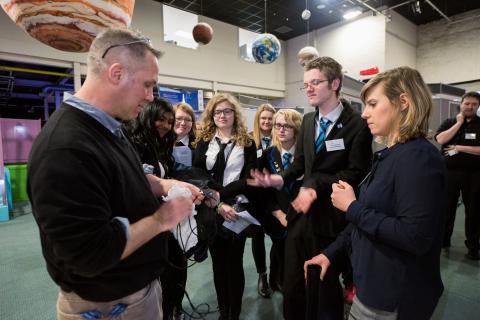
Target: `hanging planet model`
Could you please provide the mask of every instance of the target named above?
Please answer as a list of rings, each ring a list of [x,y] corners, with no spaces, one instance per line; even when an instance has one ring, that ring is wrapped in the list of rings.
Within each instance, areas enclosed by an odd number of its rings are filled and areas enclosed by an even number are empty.
[[[213,29],[209,24],[202,22],[201,22],[194,26],[194,27],[192,31],[192,35],[194,39],[197,43],[201,43],[205,45],[209,43],[212,40],[213,36]]]
[[[263,64],[269,64],[275,61],[279,56],[281,52],[281,46],[279,41],[274,35],[267,33],[260,35],[256,37],[252,45],[252,55],[256,62]]]
[[[311,46],[307,46],[305,47],[304,47],[298,52],[297,57],[298,61],[301,66],[305,66],[308,62],[309,61],[319,57],[319,54],[316,48]]]
[[[126,27],[130,25],[134,8],[135,0],[74,0],[66,1],[36,0],[32,1],[18,0],[1,0],[0,3],[3,9],[14,22],[31,36],[45,44],[62,51],[75,52],[87,52],[94,37],[105,28]]]

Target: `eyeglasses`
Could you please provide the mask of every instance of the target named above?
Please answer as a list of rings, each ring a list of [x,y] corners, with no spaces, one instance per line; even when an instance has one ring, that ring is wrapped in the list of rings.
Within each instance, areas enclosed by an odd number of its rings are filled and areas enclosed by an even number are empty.
[[[181,122],[188,123],[192,123],[192,119],[188,118],[178,117],[179,118],[175,118],[175,122],[178,123],[183,123]]]
[[[277,130],[281,130],[283,128],[285,130],[292,130],[294,127],[292,125],[286,124],[275,123],[274,128]]]
[[[308,87],[312,87],[312,88],[316,87],[322,83],[325,82],[329,81],[328,79],[326,80],[314,79],[316,80],[313,80],[309,83],[304,83],[303,87],[298,88],[302,91],[304,91],[308,89]]]
[[[234,110],[229,108],[221,110],[215,110],[213,113],[215,118],[216,117],[220,117],[222,113],[225,116],[229,116],[233,114],[234,112]]]
[[[115,44],[108,47],[103,54],[101,58],[104,59],[109,50],[113,48],[121,46],[125,46],[142,43],[150,47],[151,45],[151,40],[148,38],[141,38],[141,39],[130,42],[129,42],[122,44]]]

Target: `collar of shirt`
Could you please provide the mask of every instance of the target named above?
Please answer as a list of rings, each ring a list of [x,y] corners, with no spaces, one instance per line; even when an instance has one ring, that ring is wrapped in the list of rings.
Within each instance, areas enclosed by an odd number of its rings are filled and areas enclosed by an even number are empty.
[[[340,116],[343,111],[344,107],[340,101],[337,106],[331,112],[326,115],[323,115],[320,117],[328,119],[330,122],[330,124],[327,130],[327,136],[333,126]],[[317,113],[315,119],[315,137],[317,137],[319,132],[320,113],[317,108]]]
[[[111,116],[102,110],[96,107],[77,97],[72,95],[65,100],[65,102],[74,107],[84,112],[99,122],[106,128],[114,134],[121,127],[122,123]]]
[[[288,150],[286,150],[282,148],[281,153],[281,157],[283,160],[283,155],[288,152],[289,153],[290,153],[292,157],[291,160],[291,162],[295,154],[295,149],[296,145],[295,144]]]
[[[189,138],[188,133],[187,135],[183,137],[183,138],[178,141],[179,142],[183,143],[185,147],[186,146],[189,146]]]
[[[214,139],[218,137],[222,143],[226,143],[229,144],[233,141],[230,140],[232,139],[222,138],[219,134],[217,130],[214,137],[212,140],[216,140]]]

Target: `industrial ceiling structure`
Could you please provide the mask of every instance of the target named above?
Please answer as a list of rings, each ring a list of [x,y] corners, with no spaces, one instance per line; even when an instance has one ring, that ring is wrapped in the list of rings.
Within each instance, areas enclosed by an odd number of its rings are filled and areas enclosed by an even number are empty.
[[[265,12],[267,32],[275,35],[282,40],[287,40],[306,33],[307,27],[307,22],[301,18],[302,11],[308,8],[311,13],[309,21],[309,30],[315,30],[343,20],[345,14],[354,10],[359,10],[363,12],[371,11],[380,14],[389,15],[390,11],[394,10],[415,24],[419,25],[441,19],[449,22],[451,16],[475,9],[480,8],[480,0],[155,0],[159,2],[183,10],[215,19],[255,32],[261,33],[265,32]]]
[[[409,20],[418,25],[441,19],[450,24],[453,15],[480,8],[480,0],[325,0],[266,0],[233,0],[150,0],[163,3],[167,5],[222,21],[255,32],[265,32],[265,12],[266,16],[267,32],[275,34],[279,39],[287,40],[307,32],[306,21],[301,18],[301,13],[307,6],[311,13],[309,21],[309,30],[317,29],[344,20],[343,15],[351,10],[372,11],[376,14],[383,14],[388,16],[390,12],[394,10]],[[0,117],[39,118],[45,119],[46,110],[51,113],[60,99],[62,91],[69,91],[73,89],[73,70],[66,68],[62,68],[0,60]]]

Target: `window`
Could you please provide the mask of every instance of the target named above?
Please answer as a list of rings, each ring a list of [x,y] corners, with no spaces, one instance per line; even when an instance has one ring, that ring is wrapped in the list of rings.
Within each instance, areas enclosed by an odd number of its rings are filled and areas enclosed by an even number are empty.
[[[193,49],[197,49],[198,45],[194,40],[192,34],[193,27],[198,23],[198,15],[177,9],[169,6],[163,5],[163,17],[164,39],[165,43],[170,43],[179,46]]]
[[[255,39],[259,34],[248,30],[239,28],[239,40],[240,56],[243,60],[251,62],[255,62],[255,61],[252,55],[252,45]]]

